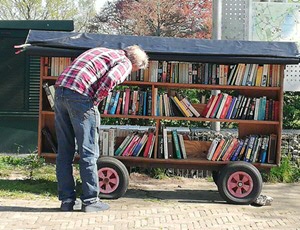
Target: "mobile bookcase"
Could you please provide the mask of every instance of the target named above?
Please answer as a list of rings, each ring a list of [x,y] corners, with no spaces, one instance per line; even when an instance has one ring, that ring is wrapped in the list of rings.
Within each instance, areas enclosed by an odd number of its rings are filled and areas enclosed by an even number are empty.
[[[106,138],[107,134],[110,150],[99,158],[98,169],[101,196],[105,198],[119,198],[126,192],[129,179],[127,167],[191,169],[203,169],[212,171],[214,180],[217,185],[220,194],[227,202],[239,204],[250,204],[260,195],[262,187],[261,171],[267,171],[280,164],[282,123],[284,69],[287,64],[299,64],[297,45],[291,42],[266,42],[192,39],[91,34],[84,34],[69,32],[37,31],[31,30],[28,35],[26,48],[28,55],[41,56],[40,103],[39,118],[38,154],[50,162],[55,162],[55,142],[54,113],[50,105],[51,88],[60,72],[77,56],[88,49],[99,46],[117,49],[122,49],[129,45],[138,44],[148,53],[150,60],[149,69],[132,74],[122,85],[130,89],[127,96],[124,89],[118,90],[118,100],[115,92],[111,95],[117,107],[119,98],[124,101],[131,99],[127,108],[122,103],[113,113],[109,108],[114,105],[104,101],[99,107],[103,117],[123,119],[150,120],[154,122],[151,129],[135,133],[137,139],[136,144],[140,143],[139,152],[132,149],[122,154],[117,148],[128,145],[125,140],[130,134],[120,137],[108,136],[112,134],[104,130],[101,134],[102,146],[107,145]],[[219,137],[206,141],[188,139],[188,134],[179,135],[172,130],[166,130],[162,124],[166,121],[219,122],[236,124],[238,132],[237,137]],[[189,103],[188,99],[175,91],[193,89],[201,91],[218,90],[222,92],[200,103]]]

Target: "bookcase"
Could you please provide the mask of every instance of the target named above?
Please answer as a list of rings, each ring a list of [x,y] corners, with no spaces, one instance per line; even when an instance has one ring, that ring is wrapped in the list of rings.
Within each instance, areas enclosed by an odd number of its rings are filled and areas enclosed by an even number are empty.
[[[241,204],[248,204],[254,201],[260,193],[262,188],[262,179],[259,171],[267,171],[280,164],[281,154],[282,113],[283,107],[283,82],[285,65],[299,62],[298,57],[275,57],[271,55],[263,58],[261,54],[255,56],[251,55],[245,58],[239,54],[230,57],[214,54],[215,59],[210,56],[199,58],[198,54],[178,57],[167,56],[167,54],[149,50],[150,63],[148,71],[149,77],[156,69],[151,66],[153,62],[179,63],[192,64],[198,63],[197,75],[201,71],[199,64],[210,65],[209,70],[203,70],[208,71],[211,78],[218,74],[217,82],[208,79],[198,80],[193,78],[193,71],[187,67],[186,72],[188,76],[186,80],[146,79],[143,72],[143,79],[132,78],[125,81],[122,86],[146,89],[153,96],[150,105],[149,114],[125,114],[121,113],[115,114],[101,114],[101,118],[134,119],[146,119],[153,121],[153,128],[155,137],[152,157],[118,156],[99,158],[99,170],[101,170],[101,161],[105,167],[110,166],[118,178],[123,182],[116,185],[116,190],[105,191],[105,185],[102,190],[102,197],[111,198],[117,198],[123,195],[126,191],[128,183],[128,173],[125,167],[167,168],[190,169],[206,169],[212,171],[214,180],[221,195],[227,202]],[[238,132],[237,139],[244,139],[252,135],[272,137],[272,148],[268,153],[273,158],[269,161],[259,161],[248,162],[241,159],[237,161],[223,160],[208,160],[208,154],[211,149],[213,141],[184,140],[186,156],[184,159],[170,158],[166,159],[159,157],[160,145],[159,136],[163,135],[162,124],[165,120],[178,121],[211,122],[223,122],[236,124]],[[251,108],[251,102],[256,98],[266,98],[270,101],[276,101],[276,110],[273,106],[271,116],[266,119],[238,117],[234,118],[229,116],[206,116],[205,110],[208,109],[209,99],[204,103],[191,103],[192,106],[201,116],[167,116],[156,112],[157,102],[153,97],[161,89],[169,93],[172,90],[192,89],[209,91],[214,90],[220,90],[222,96],[244,95],[245,105],[249,100],[247,108]],[[59,73],[64,67],[70,63],[71,59],[67,54],[64,58],[63,51],[61,57],[42,55],[40,64],[41,70],[39,124],[38,147],[38,154],[50,162],[55,162],[55,140],[54,113],[50,106],[49,99],[45,90],[45,84],[54,85],[57,76],[50,73]],[[262,83],[259,85],[243,83],[243,76],[241,76],[241,83],[229,82],[230,68],[241,68],[241,64],[245,70],[248,67],[268,65],[271,72],[268,79],[266,84]],[[224,74],[224,65],[227,78],[226,80],[220,78],[220,71]],[[116,140],[115,151],[125,138]],[[184,75],[178,72],[179,78]],[[99,104],[100,111],[103,105]],[[52,138],[54,144],[50,143]],[[76,156],[75,161],[80,158]],[[273,76],[272,81],[269,77]]]

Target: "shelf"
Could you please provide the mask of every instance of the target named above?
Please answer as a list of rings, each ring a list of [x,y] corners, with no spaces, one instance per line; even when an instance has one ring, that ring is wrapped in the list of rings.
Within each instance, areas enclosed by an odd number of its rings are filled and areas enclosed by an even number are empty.
[[[120,85],[131,86],[152,86],[156,87],[173,88],[180,88],[193,89],[214,90],[251,90],[272,91],[279,91],[281,87],[267,87],[247,86],[226,85],[217,85],[197,84],[188,84],[178,83],[158,82],[153,82],[133,81],[125,81]],[[42,79],[45,80],[57,80],[58,76],[43,76]]]
[[[133,81],[125,81],[121,84],[123,85],[134,86],[152,86],[156,87],[173,88],[181,88],[194,89],[215,90],[249,90],[276,91],[280,91],[280,87],[267,87],[247,86],[226,85],[217,85],[197,84],[188,84],[178,83],[158,82],[153,82]]]
[[[249,120],[229,119],[217,119],[213,118],[195,117],[175,117],[155,116],[149,116],[129,115],[117,115],[105,114],[101,114],[101,118],[114,118],[135,119],[139,119],[160,120],[182,120],[200,122],[208,121],[211,122],[224,122],[246,124],[259,124],[266,125],[264,124],[271,125],[279,125],[280,121],[271,121],[253,120]],[[41,114],[44,115],[54,115],[54,111],[42,111]]]
[[[120,156],[114,157],[118,159],[122,162],[127,166],[132,166],[136,167],[138,166],[152,168],[150,167],[170,168],[174,167],[179,169],[197,169],[201,167],[201,169],[213,170],[219,168],[228,163],[228,161],[209,161],[205,159],[198,159],[194,158],[188,159],[156,159],[150,158],[136,157],[126,156],[128,157]],[[56,154],[52,153],[41,153],[41,157],[45,158],[46,161],[54,162],[56,158]],[[266,164],[254,163],[253,165],[262,169],[269,169],[278,165],[274,164]],[[78,155],[74,157],[76,162],[80,159]]]
[[[55,80],[56,81],[58,77],[59,76],[43,76],[42,79],[45,80]]]

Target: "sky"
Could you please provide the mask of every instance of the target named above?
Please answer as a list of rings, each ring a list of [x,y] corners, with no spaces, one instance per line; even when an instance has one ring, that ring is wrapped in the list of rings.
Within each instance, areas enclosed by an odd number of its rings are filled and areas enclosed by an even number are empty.
[[[96,10],[97,12],[101,11],[99,9],[109,0],[96,0],[95,4]]]

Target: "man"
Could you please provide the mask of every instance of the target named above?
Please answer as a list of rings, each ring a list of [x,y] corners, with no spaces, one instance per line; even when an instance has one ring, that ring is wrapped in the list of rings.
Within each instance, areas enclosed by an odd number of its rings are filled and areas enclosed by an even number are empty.
[[[72,211],[75,204],[76,195],[72,164],[75,152],[75,137],[80,155],[79,165],[80,167],[80,175],[82,182],[82,194],[80,198],[82,202],[82,210],[86,212],[90,212],[106,210],[109,206],[101,202],[98,197],[99,193],[99,187],[97,171],[97,160],[99,156],[99,147],[98,143],[100,124],[100,115],[98,109],[98,105],[108,94],[116,86],[124,81],[131,72],[146,68],[148,64],[148,58],[146,53],[138,46],[134,45],[121,50],[116,50],[105,48],[94,48],[85,52],[75,59],[70,66],[66,68],[56,81],[55,104],[55,125],[58,144],[58,153],[56,161],[56,172],[58,183],[58,197],[61,202],[61,211]]]

